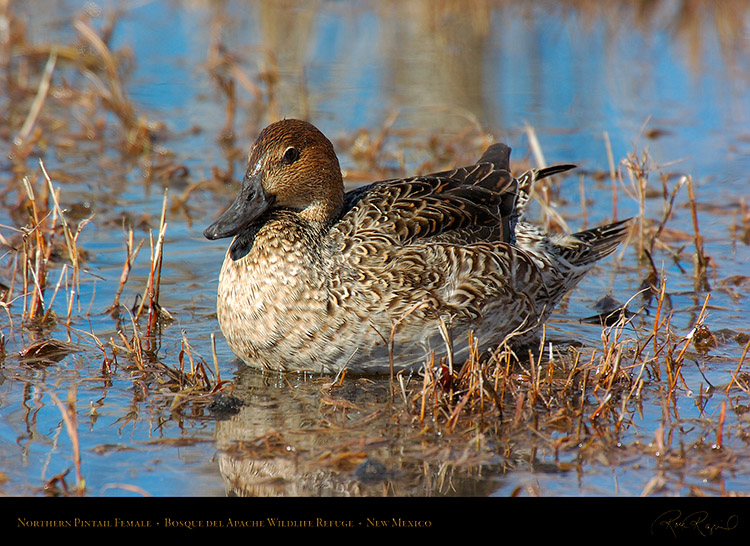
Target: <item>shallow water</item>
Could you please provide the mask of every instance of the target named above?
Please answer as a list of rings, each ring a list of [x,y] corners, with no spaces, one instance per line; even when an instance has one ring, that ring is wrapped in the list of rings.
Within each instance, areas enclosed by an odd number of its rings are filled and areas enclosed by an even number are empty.
[[[63,399],[74,389],[83,472],[88,495],[210,496],[231,494],[290,495],[640,495],[664,468],[657,449],[639,449],[655,443],[664,418],[658,397],[645,390],[638,419],[610,449],[591,456],[582,449],[551,453],[530,434],[504,450],[504,442],[483,438],[484,452],[498,450],[474,465],[472,449],[458,452],[438,437],[417,439],[393,408],[384,382],[351,378],[342,396],[356,407],[343,419],[325,402],[329,378],[287,378],[250,373],[237,364],[220,336],[214,312],[215,289],[227,241],[207,242],[200,233],[231,200],[231,190],[208,184],[192,192],[184,207],[169,206],[160,302],[176,319],[160,335],[159,359],[176,363],[183,338],[207,361],[212,359],[211,333],[217,333],[217,355],[223,379],[231,379],[245,406],[229,419],[170,411],[171,398],[140,397],[126,369],[102,378],[102,357],[86,332],[108,341],[120,327],[105,311],[112,302],[124,260],[123,213],[157,230],[165,187],[172,206],[193,182],[212,178],[212,167],[225,170],[236,180],[244,167],[233,145],[246,150],[261,127],[277,117],[307,116],[335,142],[349,182],[469,161],[489,136],[510,143],[517,168],[536,163],[527,128],[533,128],[547,164],[575,162],[584,178],[568,177],[554,197],[559,211],[574,229],[640,213],[639,202],[620,186],[614,204],[607,145],[617,166],[629,153],[647,151],[664,172],[690,175],[694,182],[701,234],[711,262],[708,290],[695,288],[689,237],[679,261],[663,250],[654,255],[655,266],[667,273],[674,328],[687,335],[710,291],[709,328],[748,333],[748,237],[742,238],[742,210],[750,191],[750,10],[738,2],[730,16],[709,2],[698,4],[698,15],[680,12],[680,3],[658,2],[641,13],[629,3],[555,3],[471,2],[471,8],[417,1],[373,3],[164,2],[111,3],[35,2],[13,4],[33,43],[75,42],[74,18],[88,10],[93,28],[101,28],[117,12],[109,47],[130,54],[126,90],[141,116],[166,124],[158,150],[185,168],[186,177],[148,178],[150,166],[117,152],[121,137],[113,115],[104,116],[105,128],[94,139],[71,146],[38,146],[25,167],[38,178],[40,155],[66,208],[77,206],[94,218],[82,231],[78,245],[88,253],[72,327],[83,350],[41,369],[23,365],[15,355],[30,339],[10,313],[3,316],[6,356],[0,367],[0,494],[40,495],[47,480],[71,467],[71,441],[50,392]],[[684,372],[688,394],[680,398],[671,441],[697,453],[681,472],[667,471],[661,494],[685,494],[693,485],[710,494],[750,493],[745,392],[699,397],[706,384],[729,383],[744,347],[729,339]],[[579,324],[603,294],[624,301],[635,294],[648,271],[631,248],[596,268],[549,322],[550,337],[598,347],[602,328]],[[232,147],[218,143],[225,124],[225,98],[209,73],[212,45],[220,41],[264,98],[238,80]],[[730,405],[723,437],[733,456],[732,470],[713,477],[702,474],[701,453],[716,441],[715,418],[725,400]],[[131,306],[147,279],[149,249],[146,241],[122,296]],[[685,189],[679,193],[668,227],[691,236],[694,230]],[[60,61],[52,80],[53,90],[91,86],[86,76]],[[0,225],[17,226],[10,212],[21,188],[3,194]],[[362,153],[391,119],[394,123],[374,160]],[[663,199],[647,199],[645,217],[659,220]],[[6,97],[0,106],[9,118],[26,112]],[[86,111],[63,112],[72,117],[71,128],[86,127]],[[269,72],[277,77],[271,100],[262,76]],[[11,180],[12,161],[2,158],[0,176]],[[59,316],[67,315],[62,296],[54,306]],[[60,326],[49,333],[66,340],[69,332]],[[375,484],[362,476],[375,464]],[[9,150],[13,133],[2,136]],[[135,238],[148,237],[142,226]],[[654,173],[652,188],[662,187]]]

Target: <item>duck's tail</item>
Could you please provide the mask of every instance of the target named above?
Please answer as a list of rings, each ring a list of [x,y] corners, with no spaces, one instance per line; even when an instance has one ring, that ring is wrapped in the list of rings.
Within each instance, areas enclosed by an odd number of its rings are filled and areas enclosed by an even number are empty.
[[[632,219],[628,219],[582,231],[574,234],[549,236],[531,224],[524,223],[518,233],[518,248],[530,256],[533,261],[539,265],[546,289],[544,297],[537,298],[551,310],[567,292],[573,289],[591,268],[595,262],[613,253],[628,235]]]
[[[536,169],[531,169],[525,172],[518,177],[518,195],[516,203],[516,211],[519,220],[523,219],[526,208],[531,196],[534,184],[539,180],[576,168],[576,165],[570,164],[562,164]]]
[[[615,251],[628,234],[632,222],[632,218],[582,231],[566,237],[555,243],[561,257],[575,267],[585,267],[607,256]]]
[[[562,164],[538,169],[532,169],[525,172],[516,179],[517,185],[517,189],[514,203],[514,207],[509,219],[510,242],[515,245],[516,239],[516,225],[524,220],[528,203],[531,197],[531,193],[535,182],[544,178],[573,169],[577,165],[569,164]]]

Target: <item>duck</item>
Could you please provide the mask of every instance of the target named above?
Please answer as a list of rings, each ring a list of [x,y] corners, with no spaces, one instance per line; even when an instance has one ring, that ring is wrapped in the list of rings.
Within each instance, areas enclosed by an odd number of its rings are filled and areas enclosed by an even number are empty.
[[[417,369],[424,365],[467,357],[470,350],[485,351],[501,346],[520,347],[539,339],[541,327],[557,304],[598,261],[612,253],[628,235],[629,219],[570,234],[549,233],[526,219],[526,210],[535,181],[574,168],[567,164],[529,170],[515,178],[510,171],[510,148],[501,142],[491,145],[475,164],[431,174],[379,181],[346,191],[334,144],[317,128],[306,120],[282,119],[263,128],[252,147],[237,197],[203,233],[208,240],[232,237],[222,265],[217,288],[217,320],[229,347],[242,362],[255,369],[291,372],[382,374]]]

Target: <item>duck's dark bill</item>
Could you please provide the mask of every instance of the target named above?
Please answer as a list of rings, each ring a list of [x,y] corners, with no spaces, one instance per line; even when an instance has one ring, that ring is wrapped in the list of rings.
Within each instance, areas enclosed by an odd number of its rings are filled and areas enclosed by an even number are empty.
[[[260,175],[250,176],[246,174],[239,193],[235,200],[218,220],[205,229],[203,233],[205,237],[212,240],[234,236],[247,227],[267,210],[273,204],[273,196],[268,195],[262,187]]]

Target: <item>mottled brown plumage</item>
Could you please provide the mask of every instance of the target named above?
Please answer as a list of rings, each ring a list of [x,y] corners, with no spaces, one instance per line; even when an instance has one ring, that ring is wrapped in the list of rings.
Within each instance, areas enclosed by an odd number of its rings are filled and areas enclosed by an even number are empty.
[[[250,154],[248,168],[237,199],[205,233],[207,238],[234,237],[221,271],[217,305],[219,323],[230,347],[247,365],[268,369],[338,372],[344,367],[359,372],[387,372],[391,361],[397,369],[422,365],[433,350],[438,357],[450,349],[456,359],[466,354],[469,330],[483,349],[503,343],[521,344],[532,339],[557,302],[574,286],[595,261],[613,252],[626,233],[626,223],[611,224],[569,236],[551,237],[522,219],[523,208],[534,180],[572,167],[567,165],[526,173],[516,180],[509,171],[510,148],[500,143],[490,147],[475,165],[441,173],[379,182],[344,194],[341,172],[332,144],[312,124],[297,120],[282,120],[262,130]]]

